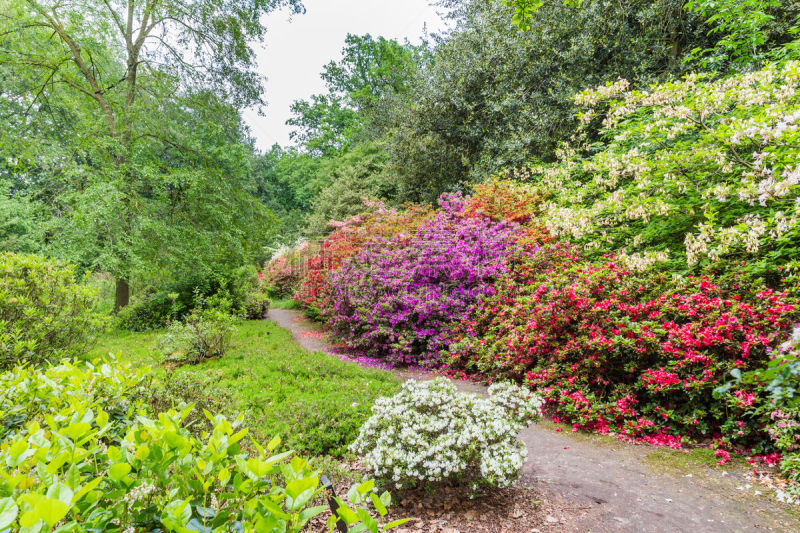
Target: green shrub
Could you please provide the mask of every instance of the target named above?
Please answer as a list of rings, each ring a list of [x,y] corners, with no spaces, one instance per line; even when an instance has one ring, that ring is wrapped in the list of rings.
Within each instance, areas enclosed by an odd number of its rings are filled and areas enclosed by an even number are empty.
[[[165,360],[181,363],[196,364],[206,360],[222,356],[230,347],[236,319],[226,308],[214,307],[193,310],[182,322],[173,322],[160,342],[160,348]]]
[[[0,254],[0,367],[7,368],[18,362],[30,362],[34,364],[79,356],[86,352],[103,325],[103,319],[93,312],[94,292],[87,286],[75,283],[75,271],[72,266],[38,256],[7,253]]]
[[[178,293],[172,293],[164,291],[148,292],[142,296],[135,297],[129,305],[119,310],[117,317],[119,328],[131,331],[148,331],[161,328],[169,322],[170,318],[180,315],[186,307],[184,302],[178,300]]]
[[[127,307],[119,311],[118,318],[119,327],[132,331],[147,331],[164,327],[171,321],[182,319],[196,308],[202,306],[206,300],[216,297],[224,298],[230,301],[232,310],[238,314],[249,314],[251,307],[255,313],[258,306],[269,305],[265,301],[265,297],[253,302],[253,293],[263,292],[255,267],[248,265],[226,273],[186,278],[157,289],[151,288],[147,289]]]
[[[177,531],[270,531],[300,532],[311,518],[327,510],[325,505],[311,506],[321,498],[320,476],[303,457],[291,457],[292,452],[275,453],[280,439],[273,439],[266,447],[253,442],[254,453],[245,452],[240,444],[249,432],[240,428],[241,418],[231,422],[221,415],[206,414],[214,428],[201,439],[194,437],[182,424],[192,406],[152,416],[136,402],[125,398],[143,386],[148,369],[137,370],[111,359],[85,363],[65,363],[39,371],[22,366],[0,375],[4,393],[0,399],[0,414],[5,432],[0,440],[0,530],[29,531]],[[382,516],[390,499],[386,493],[372,497],[374,484],[367,482],[352,491],[359,507],[341,503],[340,515],[355,529],[362,520],[370,531],[386,531],[392,524],[381,527],[364,507],[366,501],[372,501]],[[116,414],[107,409],[109,397],[123,410]],[[6,423],[23,412],[28,416],[23,422]]]
[[[272,302],[269,296],[269,289],[264,275],[259,272],[247,295],[244,300],[243,311],[243,315],[248,319],[261,319],[266,318],[267,313]]]

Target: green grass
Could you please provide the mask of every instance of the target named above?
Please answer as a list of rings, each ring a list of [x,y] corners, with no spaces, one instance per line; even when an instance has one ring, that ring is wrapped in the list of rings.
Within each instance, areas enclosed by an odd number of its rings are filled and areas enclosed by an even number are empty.
[[[158,388],[163,390],[176,401],[183,400],[220,409],[227,414],[246,413],[248,427],[258,440],[267,440],[277,433],[289,447],[311,454],[341,456],[355,437],[360,426],[370,414],[370,407],[377,397],[394,394],[400,387],[399,380],[389,372],[361,367],[326,354],[309,352],[294,342],[288,332],[267,321],[247,321],[238,326],[233,338],[233,348],[221,358],[198,365],[169,369],[160,366],[157,348],[159,332],[138,333],[118,331],[107,333],[89,355],[96,356],[112,352],[138,364],[153,365]]]
[[[288,298],[280,298],[271,300],[270,307],[278,309],[299,309],[299,304],[294,299]]]

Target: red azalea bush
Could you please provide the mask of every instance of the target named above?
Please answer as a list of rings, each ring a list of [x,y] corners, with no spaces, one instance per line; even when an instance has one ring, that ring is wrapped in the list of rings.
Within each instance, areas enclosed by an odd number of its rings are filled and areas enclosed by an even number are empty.
[[[672,278],[662,274],[637,275],[626,270],[611,260],[599,265],[583,262],[572,248],[559,243],[542,247],[531,243],[517,257],[510,274],[498,284],[497,295],[484,299],[471,320],[463,325],[460,341],[452,346],[450,366],[492,377],[522,380],[543,394],[556,419],[570,422],[577,428],[616,433],[654,443],[678,446],[682,436],[711,436],[722,430],[745,439],[762,429],[742,415],[756,399],[752,392],[741,391],[738,405],[732,409],[712,394],[733,369],[751,370],[764,367],[769,359],[768,351],[785,336],[798,312],[798,301],[787,294],[770,290],[750,291],[735,281],[716,282],[705,277]]]
[[[317,309],[324,307],[328,292],[327,280],[329,273],[339,268],[346,259],[356,253],[372,238],[388,238],[402,233],[413,234],[421,224],[432,216],[432,208],[418,205],[411,205],[402,210],[390,208],[376,200],[365,200],[365,206],[370,210],[362,214],[349,217],[342,222],[331,222],[337,229],[323,240],[314,254],[307,258],[307,269],[297,294],[297,300],[305,306]]]

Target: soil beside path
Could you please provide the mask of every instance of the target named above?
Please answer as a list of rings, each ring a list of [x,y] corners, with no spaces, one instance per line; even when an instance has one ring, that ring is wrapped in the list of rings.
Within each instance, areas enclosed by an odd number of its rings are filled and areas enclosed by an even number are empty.
[[[496,531],[565,532],[733,532],[768,531],[800,532],[800,520],[796,511],[753,494],[753,488],[741,490],[748,482],[741,471],[735,472],[701,466],[671,474],[657,471],[649,457],[660,450],[647,446],[638,446],[607,438],[556,432],[545,424],[538,424],[525,429],[520,436],[529,452],[519,485],[535,487],[539,496],[551,502],[560,512],[529,518],[521,517],[506,526],[498,524]],[[308,350],[332,353],[318,325],[305,319],[300,311],[271,309],[267,318],[291,332],[294,338]],[[486,387],[472,382],[455,381],[458,389],[469,392],[484,392]],[[397,372],[403,378],[429,379],[432,375],[418,372]],[[469,527],[459,532],[472,531]]]

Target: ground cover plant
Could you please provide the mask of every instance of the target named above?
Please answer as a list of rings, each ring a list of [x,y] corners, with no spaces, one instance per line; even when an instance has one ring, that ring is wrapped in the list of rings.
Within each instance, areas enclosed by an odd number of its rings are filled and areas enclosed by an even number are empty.
[[[138,364],[154,365],[157,382],[174,381],[175,387],[164,382],[151,397],[161,408],[182,402],[202,404],[231,416],[241,412],[247,413],[246,423],[252,434],[262,439],[280,435],[288,447],[313,455],[331,455],[339,457],[346,453],[346,448],[355,438],[361,424],[369,417],[371,404],[379,397],[393,394],[400,388],[397,379],[387,372],[375,369],[366,369],[321,353],[310,353],[298,345],[286,331],[267,321],[244,321],[236,325],[232,336],[230,349],[221,357],[174,369],[159,367],[161,357],[158,348],[160,332],[135,333],[115,330],[100,338],[97,347],[88,355],[95,357],[112,352]],[[203,426],[202,411],[196,411],[193,419]]]
[[[182,425],[192,406],[151,414],[137,399],[149,370],[111,359],[88,362],[63,362],[50,368],[19,367],[0,375],[4,393],[0,397],[0,452],[2,479],[0,486],[0,528],[27,531],[225,531],[232,530],[300,532],[312,518],[329,508],[320,501],[323,489],[318,472],[311,468],[307,460],[288,451],[279,452],[280,438],[263,445],[253,441],[247,452],[241,447],[248,434],[240,418],[230,421],[221,415],[206,414],[213,428],[198,439]],[[354,528],[359,522],[372,531],[387,530],[365,510],[372,505],[384,516],[391,497],[373,493],[374,482],[355,487],[360,507],[339,500],[340,514]],[[334,516],[328,523],[333,530]]]

